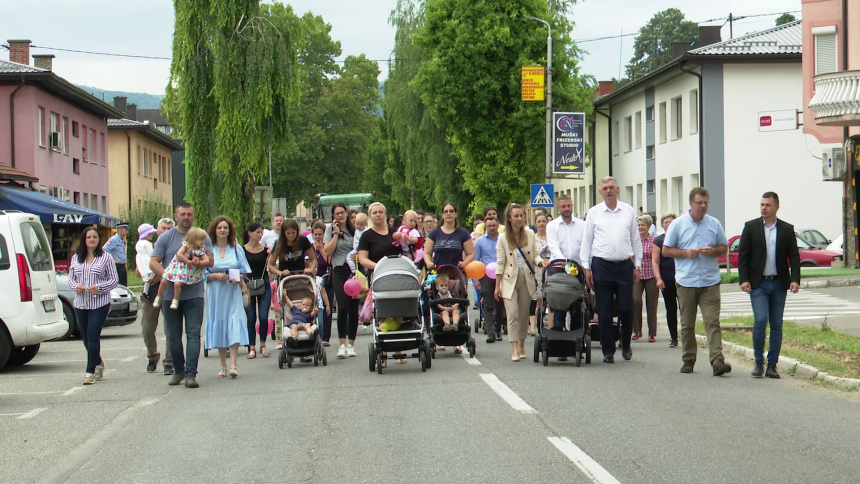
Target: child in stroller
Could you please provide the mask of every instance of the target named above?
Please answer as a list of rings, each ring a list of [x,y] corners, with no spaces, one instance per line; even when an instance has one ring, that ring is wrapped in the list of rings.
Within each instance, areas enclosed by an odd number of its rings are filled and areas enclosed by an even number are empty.
[[[278,293],[284,308],[282,323],[282,334],[284,339],[278,360],[279,367],[283,368],[285,362],[291,369],[294,356],[300,356],[302,362],[313,362],[316,367],[322,360],[323,366],[327,364],[326,356],[315,320],[318,313],[315,302],[317,291],[315,285],[315,278],[307,275],[291,275],[281,279]]]
[[[440,314],[443,321],[443,331],[458,331],[461,312],[458,303],[439,303],[433,305],[433,310],[435,314]],[[454,297],[449,290],[449,276],[445,274],[438,274],[434,281],[436,292],[434,299],[450,299]]]
[[[285,303],[289,308],[292,314],[292,320],[289,326],[292,335],[288,337],[289,344],[295,344],[299,335],[299,331],[303,331],[308,337],[312,336],[314,331],[317,329],[317,325],[313,323],[313,316],[314,305],[313,298],[307,296],[302,298],[300,304],[297,306],[293,303],[288,294],[285,288],[283,292]]]

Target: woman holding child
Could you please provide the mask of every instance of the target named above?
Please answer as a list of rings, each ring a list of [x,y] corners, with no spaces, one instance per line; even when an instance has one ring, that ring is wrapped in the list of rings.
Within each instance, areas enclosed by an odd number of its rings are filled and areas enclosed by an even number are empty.
[[[353,272],[348,263],[348,257],[353,248],[354,226],[348,217],[348,210],[345,204],[339,202],[332,206],[333,223],[324,232],[324,249],[326,256],[330,257],[332,266],[331,275],[333,288],[338,310],[337,321],[338,336],[340,341],[337,358],[355,357],[354,344],[358,326],[359,301],[345,294],[344,289],[345,282],[351,278]]]
[[[233,378],[238,377],[237,366],[238,346],[250,344],[247,326],[247,318],[243,304],[243,294],[248,292],[243,275],[252,273],[244,252],[238,245],[235,226],[230,218],[218,215],[211,223],[208,229],[209,238],[213,241],[213,250],[214,264],[207,272],[207,279],[205,303],[206,331],[206,349],[218,348],[221,366],[216,376],[222,378],[228,375],[226,360],[228,347],[230,354],[230,364],[229,375]]]

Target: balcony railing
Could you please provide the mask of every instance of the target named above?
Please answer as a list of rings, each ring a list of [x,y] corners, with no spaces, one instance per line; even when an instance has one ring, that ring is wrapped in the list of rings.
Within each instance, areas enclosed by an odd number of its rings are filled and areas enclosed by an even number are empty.
[[[847,126],[860,125],[860,70],[829,73],[814,77],[815,92],[809,104],[809,108],[816,113],[816,124],[827,126]]]

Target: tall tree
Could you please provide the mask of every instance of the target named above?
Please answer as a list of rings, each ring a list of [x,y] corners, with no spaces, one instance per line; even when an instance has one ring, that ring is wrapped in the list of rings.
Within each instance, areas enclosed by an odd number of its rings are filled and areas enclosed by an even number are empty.
[[[529,184],[544,179],[544,105],[520,101],[520,68],[524,65],[546,65],[546,30],[525,15],[547,17],[550,9],[546,0],[505,0],[493,2],[475,2],[471,0],[426,0],[424,24],[415,39],[424,60],[413,84],[420,89],[421,97],[438,126],[444,126],[448,137],[457,154],[467,190],[475,196],[471,209],[488,204],[500,205],[527,201]],[[554,45],[566,47],[554,49],[554,105],[567,108],[589,111],[592,87],[586,78],[579,77],[577,63],[578,50],[569,36],[571,25],[563,16],[551,16],[549,21],[553,27]]]
[[[626,74],[628,78],[637,79],[659,68],[672,60],[671,43],[678,41],[691,41],[693,49],[699,46],[698,23],[686,20],[684,14],[675,7],[656,13],[640,30],[634,44],[634,54],[626,67]]]
[[[785,13],[776,19],[776,26],[779,26],[788,23],[796,21],[796,17],[790,13]]]
[[[296,61],[295,39],[292,31],[274,26],[262,13],[258,0],[174,0],[175,24],[172,61],[165,103],[171,123],[178,128],[186,146],[186,162],[189,171],[187,197],[198,209],[199,223],[206,223],[214,213],[226,214],[240,225],[252,219],[254,187],[267,171],[266,159],[270,143],[285,139],[289,111],[296,98],[296,79],[294,73]]]

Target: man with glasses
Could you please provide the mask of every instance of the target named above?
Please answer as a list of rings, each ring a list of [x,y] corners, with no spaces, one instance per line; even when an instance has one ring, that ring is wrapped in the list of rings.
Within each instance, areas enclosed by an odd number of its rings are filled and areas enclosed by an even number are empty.
[[[643,251],[638,229],[637,216],[632,206],[618,200],[619,187],[614,177],[604,177],[600,183],[600,192],[605,201],[588,210],[580,254],[580,260],[585,271],[587,288],[595,287],[595,292],[602,350],[605,363],[614,363],[615,345],[615,332],[613,326],[613,305],[620,314],[622,356],[626,361],[632,358],[631,342],[634,304],[633,287],[640,277]]]
[[[721,275],[716,258],[727,253],[727,239],[721,223],[715,218],[707,214],[709,203],[709,192],[704,188],[698,187],[691,190],[689,197],[690,211],[672,222],[667,232],[662,251],[665,256],[675,258],[675,277],[681,312],[681,325],[680,334],[683,364],[680,373],[692,373],[696,360],[698,346],[695,337],[695,325],[697,318],[697,309],[701,309],[709,347],[709,357],[715,377],[731,372],[731,365],[725,362],[722,350],[721,328],[719,321],[721,301],[720,291]]]

